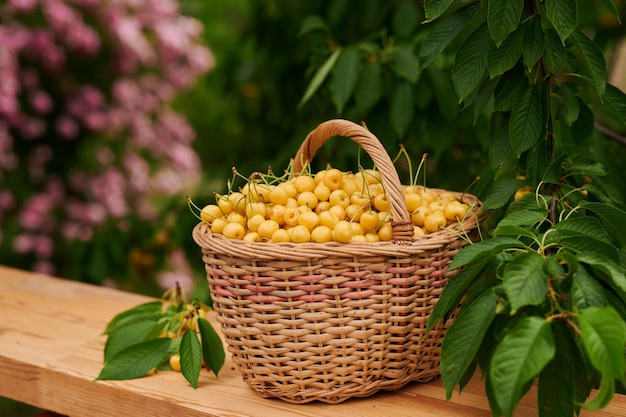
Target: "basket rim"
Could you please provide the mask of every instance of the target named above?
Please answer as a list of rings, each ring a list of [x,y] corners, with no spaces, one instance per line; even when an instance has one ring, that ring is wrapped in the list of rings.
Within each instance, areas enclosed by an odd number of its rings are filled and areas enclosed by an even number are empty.
[[[460,197],[461,201],[468,203],[473,207],[462,222],[456,223],[445,229],[420,236],[409,241],[403,240],[396,240],[376,242],[358,242],[342,243],[334,241],[322,243],[310,242],[303,243],[285,242],[248,242],[241,240],[230,239],[220,234],[212,234],[209,223],[199,222],[193,229],[193,237],[196,243],[203,249],[215,254],[245,258],[254,258],[260,260],[288,260],[301,261],[305,259],[311,260],[329,257],[405,256],[412,255],[439,249],[457,240],[462,239],[471,232],[478,228],[486,216],[486,212],[482,211],[482,203],[476,196],[469,194],[428,187],[428,189],[449,192]]]

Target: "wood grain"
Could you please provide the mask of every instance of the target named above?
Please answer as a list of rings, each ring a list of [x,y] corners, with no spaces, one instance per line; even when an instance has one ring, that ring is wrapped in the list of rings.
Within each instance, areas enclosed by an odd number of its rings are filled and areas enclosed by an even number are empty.
[[[143,378],[126,381],[93,381],[102,368],[102,355],[105,339],[101,333],[114,314],[152,299],[147,297],[115,290],[36,274],[0,266],[0,395],[63,415],[74,416],[133,416],[290,417],[295,415],[304,417],[325,416],[366,417],[392,416],[474,417],[491,416],[483,388],[477,375],[460,396],[455,394],[449,403],[445,401],[445,391],[440,381],[423,384],[411,384],[398,391],[379,393],[367,398],[356,398],[337,405],[316,403],[296,405],[273,399],[263,399],[245,384],[227,355],[226,363],[218,378],[206,371],[202,373],[198,389],[194,390],[178,372],[158,372]],[[583,417],[621,417],[626,415],[626,396],[617,395],[608,407],[598,412],[582,412]],[[536,416],[536,391],[531,390],[516,409],[516,416]],[[211,322],[217,328],[216,317],[209,315]]]

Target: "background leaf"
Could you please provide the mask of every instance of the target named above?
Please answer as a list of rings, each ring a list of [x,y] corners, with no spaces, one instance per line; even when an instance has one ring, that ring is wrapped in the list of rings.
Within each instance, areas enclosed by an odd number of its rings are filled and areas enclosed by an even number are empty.
[[[467,307],[455,320],[447,331],[443,341],[441,361],[441,369],[442,377],[446,391],[446,399],[450,399],[455,386],[459,383],[469,365],[471,364],[481,344],[483,338],[496,313],[495,308],[498,296],[491,290],[487,290],[473,301]]]
[[[546,0],[546,15],[551,22],[563,43],[576,28],[578,21],[578,6],[576,0]]]
[[[536,252],[530,251],[513,258],[506,266],[503,277],[503,285],[510,303],[513,314],[522,307],[528,305],[538,305],[546,300],[548,287],[548,274],[543,270],[544,258]]]
[[[582,335],[582,340],[588,354],[589,358],[596,369],[607,376],[618,379],[623,380],[625,371],[623,350],[626,342],[626,329],[623,321],[617,312],[612,307],[591,307],[582,311],[578,318]]]
[[[161,314],[161,310],[164,304],[160,301],[155,301],[142,304],[122,312],[114,316],[112,320],[108,324],[103,334],[110,334],[120,329],[121,328],[137,322],[154,319],[155,321]]]
[[[342,113],[346,103],[353,93],[357,80],[359,63],[360,59],[358,50],[354,46],[350,46],[343,49],[332,71],[332,78],[329,87],[332,95],[332,99],[337,109],[338,113]]]
[[[221,338],[206,319],[202,318],[197,319],[200,332],[202,345],[202,356],[208,368],[209,368],[217,377],[225,361],[225,353]]]
[[[603,95],[606,89],[606,82],[607,74],[606,61],[602,51],[596,44],[580,31],[575,31],[571,33],[571,38],[577,47],[581,59],[587,69],[588,73],[596,92],[599,96]]]
[[[549,72],[553,74],[557,74],[560,72],[567,62],[567,52],[557,32],[551,29],[547,29],[544,31],[545,41],[545,54]]]
[[[428,333],[441,319],[445,319],[459,304],[467,289],[490,261],[489,257],[483,257],[469,264],[455,275],[445,286],[440,298],[434,306],[429,318],[425,332]]]
[[[365,112],[375,105],[382,96],[383,89],[380,64],[378,63],[367,62],[364,67],[363,72],[359,78],[354,95],[357,106],[361,112]]]
[[[517,248],[524,247],[524,244],[515,238],[502,237],[500,238],[493,238],[481,241],[464,247],[455,255],[449,267],[449,270],[453,270],[483,257],[492,255],[508,248]]]
[[[523,187],[526,183],[524,180],[516,179],[508,179],[497,183],[493,186],[488,195],[483,202],[484,209],[494,209],[502,207],[510,200],[518,189]]]
[[[405,134],[412,119],[414,111],[414,107],[413,90],[411,84],[407,81],[403,81],[398,84],[393,94],[390,110],[390,117],[391,123],[398,136],[402,138]]]
[[[480,6],[480,2],[474,2],[456,11],[446,18],[434,23],[428,34],[421,45],[419,54],[420,66],[424,68],[428,67],[433,61],[450,43],[460,32],[466,25],[469,19]]]
[[[342,48],[337,48],[318,69],[315,74],[311,81],[307,87],[303,96],[298,105],[298,108],[301,108],[314,94],[325,80],[335,65],[340,54],[341,54]]]
[[[193,388],[196,389],[198,385],[198,381],[202,365],[202,348],[195,331],[189,327],[183,335],[179,346],[180,353],[181,371],[186,380],[190,383]]]
[[[574,366],[577,366],[575,361],[571,352],[575,342],[569,335],[569,331],[565,324],[558,322],[553,322],[552,327],[556,349],[556,353],[552,359],[539,374],[538,381],[538,396],[537,400],[539,417],[570,417],[574,416],[574,378]]]
[[[491,36],[497,47],[506,39],[506,37],[518,27],[523,7],[524,7],[524,0],[488,0],[488,5],[487,20]]]
[[[532,380],[552,359],[555,353],[555,343],[549,323],[536,316],[530,316],[521,319],[504,337],[502,341],[497,346],[492,358],[489,373],[490,384],[495,387],[499,387],[493,392],[499,407],[507,417],[513,416],[513,412],[521,397],[524,386]]]
[[[104,351],[104,362],[106,363],[121,351],[130,346],[146,340],[147,336],[152,333],[153,329],[157,326],[157,319],[149,319],[147,320],[139,321],[120,328],[109,334],[106,341]]]
[[[541,25],[541,19],[539,15],[534,15],[528,19],[522,27],[524,28],[524,40],[522,48],[522,52],[525,66],[530,69],[532,67],[537,63],[544,51],[544,37]]]
[[[427,20],[433,20],[441,16],[450,6],[455,0],[425,0],[424,5],[425,13]]]
[[[404,45],[399,45],[394,48],[391,55],[393,68],[397,75],[413,83],[417,81],[419,74],[419,60],[409,46]]]
[[[509,136],[512,147],[518,158],[525,151],[531,148],[538,140],[542,131],[542,121],[543,119],[541,111],[542,106],[538,92],[535,86],[529,85],[521,96],[513,109],[509,126]]]
[[[607,204],[594,202],[581,202],[581,207],[598,215],[605,226],[606,230],[619,240],[621,244],[626,244],[626,212],[623,210]]]
[[[478,85],[482,78],[486,70],[487,62],[487,54],[489,47],[489,35],[487,27],[484,23],[471,34],[468,37],[458,49],[452,69],[452,77],[455,89],[460,102],[464,100]]]
[[[524,30],[517,30],[512,33],[498,46],[492,44],[489,49],[487,57],[487,65],[489,73],[492,78],[498,75],[503,74],[512,68],[518,61],[522,53],[522,48],[524,36]]]
[[[96,379],[99,380],[121,380],[138,378],[144,376],[151,370],[168,358],[171,339],[167,338],[158,338],[143,342],[127,347],[115,356],[105,365]]]
[[[542,221],[546,219],[548,213],[544,210],[521,210],[519,211],[514,211],[506,215],[498,224],[498,226],[528,226],[533,225]]]

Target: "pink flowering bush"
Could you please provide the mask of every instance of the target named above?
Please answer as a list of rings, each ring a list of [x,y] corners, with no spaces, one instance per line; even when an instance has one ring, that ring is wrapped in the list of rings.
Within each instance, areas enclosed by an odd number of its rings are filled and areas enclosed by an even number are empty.
[[[213,54],[200,42],[203,28],[200,22],[181,13],[176,0],[6,0],[0,7],[0,263],[98,282],[126,273],[122,266],[130,264],[139,275],[149,275],[163,259],[171,258],[168,237],[160,235],[167,217],[162,204],[170,196],[176,196],[198,179],[201,169],[200,161],[192,147],[195,132],[184,117],[174,111],[170,103],[179,92],[192,88],[198,79],[214,67]]]

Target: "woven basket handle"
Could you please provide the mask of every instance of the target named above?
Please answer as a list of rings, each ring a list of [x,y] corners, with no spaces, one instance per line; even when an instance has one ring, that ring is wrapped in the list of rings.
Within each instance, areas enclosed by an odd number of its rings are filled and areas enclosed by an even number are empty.
[[[307,136],[296,153],[293,163],[294,173],[301,173],[304,163],[309,163],[319,148],[328,140],[336,136],[340,136],[349,138],[361,146],[370,157],[381,174],[382,183],[391,204],[392,218],[393,241],[413,241],[413,228],[410,215],[407,209],[406,200],[399,177],[393,162],[377,137],[361,126],[353,122],[341,119],[333,119],[322,123],[312,131]]]

